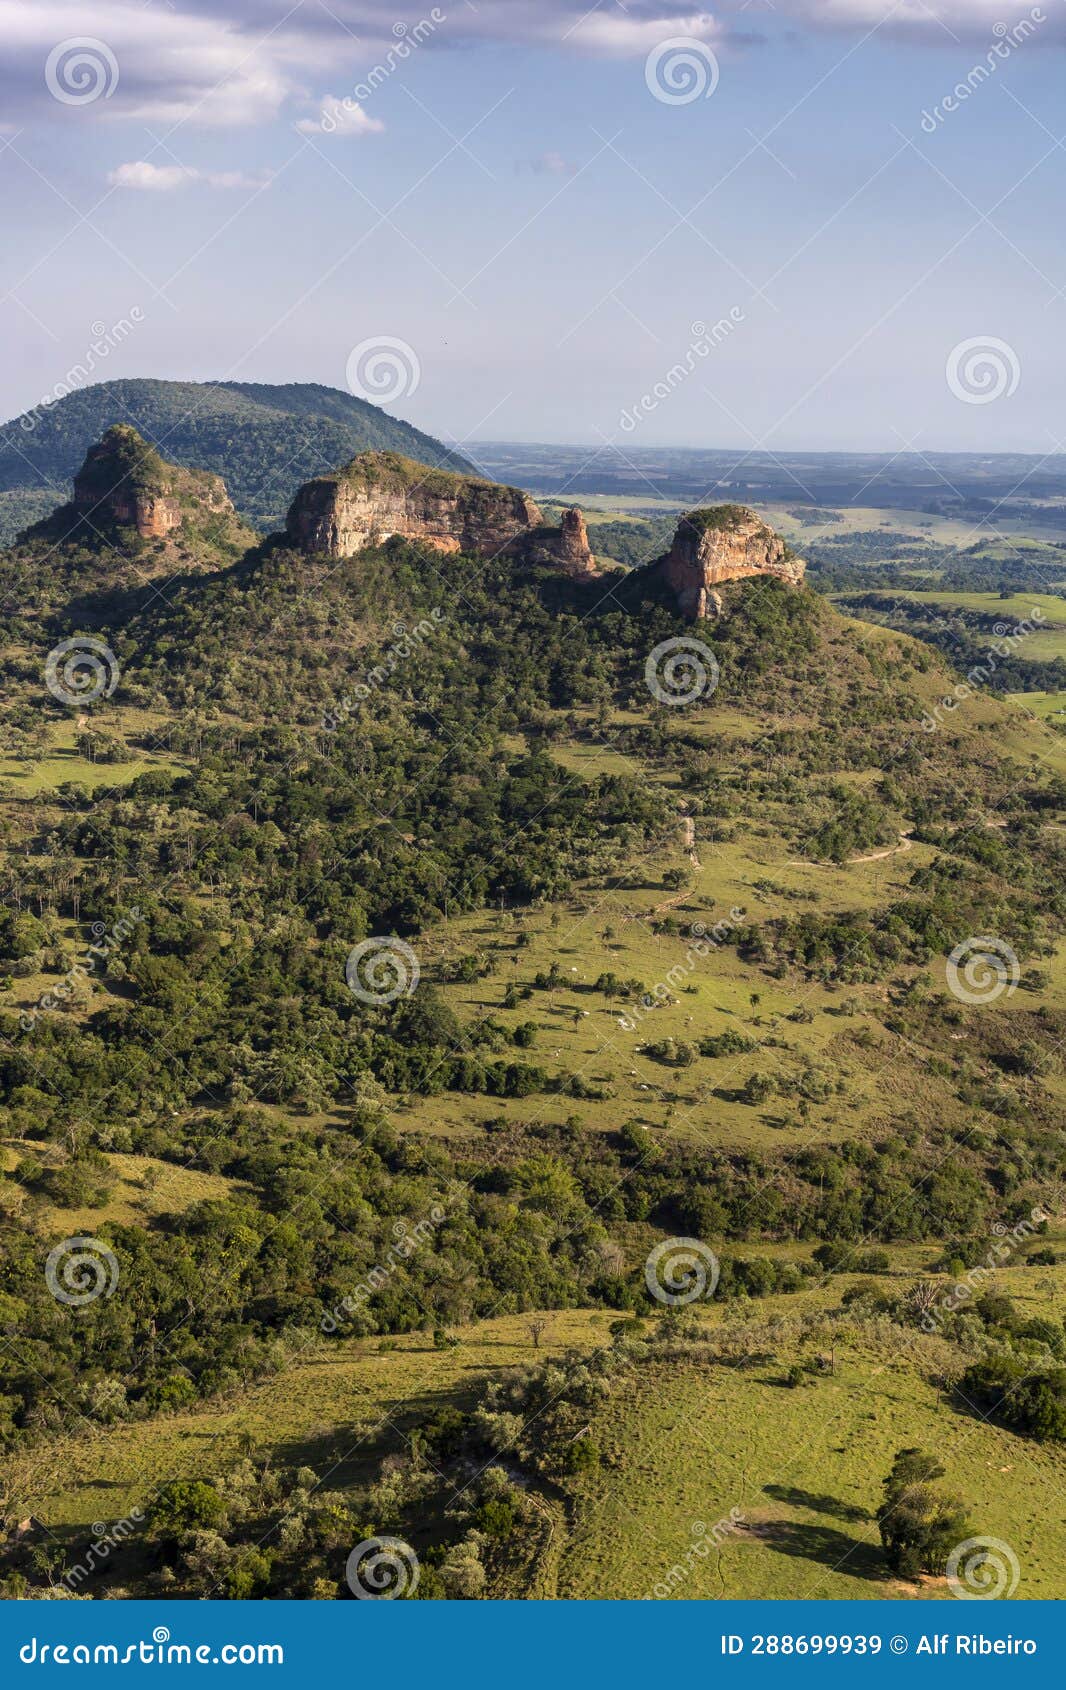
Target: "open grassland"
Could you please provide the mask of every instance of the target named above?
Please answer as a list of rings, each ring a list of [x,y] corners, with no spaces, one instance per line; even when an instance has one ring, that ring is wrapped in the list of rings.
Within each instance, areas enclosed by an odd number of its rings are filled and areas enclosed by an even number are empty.
[[[976,612],[994,620],[985,630],[975,630],[975,639],[982,644],[991,644],[1014,635],[1014,630],[1026,624],[1033,629],[1018,637],[1017,655],[1027,661],[1044,662],[1066,657],[1066,599],[1047,594],[1017,593],[1004,598],[999,593],[923,590],[898,593],[900,599],[942,608]]]
[[[834,1341],[835,1371],[793,1390],[782,1381],[787,1365],[818,1350],[821,1332],[805,1344],[796,1340],[797,1318],[832,1314],[857,1276],[841,1272],[794,1295],[696,1306],[708,1334],[744,1351],[737,1320],[758,1320],[760,1334],[781,1330],[744,1368],[687,1361],[639,1364],[590,1419],[586,1434],[601,1450],[601,1465],[546,1494],[555,1526],[544,1563],[533,1580],[492,1594],[629,1598],[650,1594],[707,1527],[739,1508],[744,1521],[709,1558],[696,1557],[674,1597],[856,1597],[945,1594],[942,1585],[900,1586],[885,1575],[872,1514],[895,1450],[915,1444],[934,1451],[947,1470],[944,1484],[967,1501],[975,1529],[1009,1541],[1024,1568],[1018,1596],[1063,1597],[1066,1527],[1046,1500],[1066,1486],[1066,1452],[1028,1442],[948,1404],[929,1381],[928,1340],[881,1323]],[[406,1453],[411,1434],[444,1406],[470,1408],[489,1379],[568,1351],[608,1345],[611,1311],[546,1311],[536,1347],[527,1314],[489,1319],[458,1331],[459,1344],[440,1351],[425,1334],[326,1342],[309,1332],[276,1375],[234,1397],[126,1426],[93,1426],[28,1452],[13,1474],[57,1539],[76,1538],[91,1522],[128,1516],[168,1479],[218,1478],[246,1454],[272,1465],[311,1466],[330,1491],[364,1487],[385,1455]],[[1066,1311],[1066,1276],[1022,1265],[996,1276],[1023,1316]],[[929,1264],[926,1248],[892,1249],[892,1271],[876,1282],[894,1295]],[[744,1247],[744,1253],[781,1254],[782,1246]]]
[[[102,1202],[69,1207],[50,1202],[35,1212],[42,1233],[50,1239],[92,1232],[109,1223],[121,1225],[151,1224],[159,1217],[184,1211],[197,1202],[225,1199],[240,1189],[238,1183],[226,1177],[176,1165],[149,1156],[108,1152],[109,1188]],[[22,1160],[39,1156],[39,1147],[28,1141],[0,1143],[0,1192],[7,1201],[14,1201],[21,1188],[10,1176]]]
[[[920,603],[937,604],[980,612],[1006,624],[1039,620],[1050,628],[1056,625],[1066,627],[1066,599],[1048,594],[1018,592],[1005,597],[996,592],[972,592],[930,589],[901,592],[900,598]]]
[[[0,753],[0,786],[5,786],[10,797],[33,800],[70,782],[92,792],[124,787],[151,768],[178,770],[186,766],[155,742],[168,720],[159,714],[130,707],[94,711],[93,730],[124,741],[130,749],[128,760],[120,762],[93,761],[79,751],[78,740],[82,730],[76,713],[72,710],[64,720],[47,723],[42,732],[42,740],[28,757]]]
[[[1042,720],[1052,719],[1066,713],[1066,692],[1051,693],[1044,691],[1017,693],[1009,695],[1012,701],[1027,709]]]
[[[511,1031],[532,1021],[535,1031],[530,1056],[552,1073],[575,1073],[604,1097],[470,1100],[450,1095],[405,1100],[396,1118],[407,1128],[450,1135],[466,1134],[488,1121],[560,1123],[573,1113],[589,1130],[610,1131],[632,1118],[651,1131],[692,1137],[714,1145],[788,1147],[875,1130],[886,1121],[886,1086],[918,1110],[951,1111],[940,1076],[929,1074],[913,1045],[894,1039],[881,1024],[887,998],[880,983],[851,988],[818,981],[774,980],[741,959],[729,941],[731,923],[879,906],[906,895],[913,872],[933,860],[931,848],[905,839],[864,861],[835,865],[800,860],[774,831],[739,830],[727,842],[703,837],[705,822],[679,816],[675,843],[551,910],[463,915],[422,937],[423,966],[439,977],[465,956],[477,957],[482,977],[442,985],[442,994],[463,1023],[488,1015]],[[801,1124],[780,1100],[758,1107],[738,1095],[756,1071],[792,1080],[812,1068],[832,1077],[832,1093]],[[649,1055],[646,1047],[669,1038],[689,1042],[728,1031],[754,1042],[754,1050],[674,1069]],[[639,982],[646,994],[664,986],[657,1008],[606,995],[596,983],[608,974]],[[688,868],[691,883],[678,894],[660,878],[670,865]],[[710,933],[724,921],[723,942],[693,947],[692,928]],[[1005,1008],[1024,1018],[1035,1006],[1030,994],[1016,992]],[[554,990],[526,989],[555,965],[560,979]],[[1019,715],[1016,735],[1020,756],[1033,729]],[[512,984],[520,995],[514,1009],[502,1007]],[[677,922],[678,932],[654,931],[667,916]],[[986,706],[1003,733],[1002,706]]]
[[[530,938],[524,949],[482,917],[452,925],[446,940],[466,951],[499,944],[497,972],[486,980],[444,986],[443,994],[464,1021],[490,1013],[507,1027],[533,1020],[537,1030],[532,1054],[551,1072],[572,1071],[609,1095],[602,1099],[495,1099],[482,1103],[483,1117],[560,1121],[573,1113],[591,1130],[613,1131],[625,1119],[723,1146],[788,1145],[849,1136],[885,1117],[882,1070],[893,1069],[893,1083],[904,1083],[915,1105],[943,1106],[943,1083],[924,1077],[912,1054],[896,1044],[862,1007],[864,993],[879,995],[878,987],[853,993],[812,985],[772,982],[723,944],[695,957],[689,939],[657,936],[647,924],[648,902],[618,897],[589,913],[567,912],[554,927],[548,918],[532,919],[521,928]],[[777,1100],[761,1107],[744,1102],[737,1095],[752,1072],[797,1073],[811,1065],[827,1067],[841,1089],[801,1128]],[[645,1050],[667,1038],[689,1041],[729,1030],[754,1041],[758,1048],[742,1055],[699,1059],[688,1069],[666,1067]],[[467,1099],[416,1099],[399,1118],[409,1127],[462,1132],[476,1122]],[[662,1007],[649,1010],[606,998],[594,986],[601,973],[609,971],[639,980],[648,992],[672,975]],[[564,979],[555,991],[538,991],[511,1011],[500,1006],[508,982],[528,982],[557,961]],[[711,925],[718,916],[687,894],[674,908],[680,919]],[[787,1020],[798,1009],[813,1019],[799,1024]]]
[[[600,1443],[605,1465],[571,1485],[564,1542],[557,1550],[557,1595],[562,1598],[669,1596],[682,1599],[949,1597],[945,1580],[903,1583],[886,1572],[874,1516],[884,1478],[898,1449],[917,1446],[933,1451],[946,1469],[944,1487],[965,1499],[975,1533],[998,1537],[1011,1546],[1021,1566],[1018,1599],[1066,1597],[1066,1533],[1061,1510],[1047,1507],[1066,1485],[1066,1453],[1030,1442],[949,1406],[906,1357],[860,1341],[838,1350],[833,1374],[793,1389],[781,1381],[788,1354],[764,1360],[749,1371],[691,1363],[654,1363],[635,1370],[592,1421],[588,1434]],[[723,1534],[716,1551],[701,1556],[693,1547],[735,1508],[741,1512],[740,1529]]]

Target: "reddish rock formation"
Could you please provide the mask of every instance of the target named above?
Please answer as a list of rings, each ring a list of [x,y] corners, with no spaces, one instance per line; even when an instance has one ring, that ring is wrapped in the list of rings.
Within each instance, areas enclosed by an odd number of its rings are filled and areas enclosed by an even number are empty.
[[[581,511],[568,509],[559,530],[546,525],[536,504],[523,490],[431,468],[393,453],[364,452],[335,474],[319,477],[300,488],[288,512],[287,531],[291,542],[306,552],[343,558],[398,536],[447,552],[459,552],[480,558],[521,555],[560,564],[568,574],[580,578],[596,572]]]
[[[575,506],[564,511],[561,522],[557,556],[569,575],[579,578],[597,573],[597,567],[590,548],[586,524],[581,510]]]
[[[678,610],[693,619],[720,614],[721,598],[714,590],[721,583],[758,575],[771,575],[793,587],[802,583],[806,563],[793,555],[786,541],[745,506],[723,505],[689,512],[680,519],[670,552],[659,562],[658,571],[677,596]]]
[[[434,469],[392,453],[365,452],[335,474],[317,478],[301,487],[288,512],[287,528],[290,539],[306,551],[344,558],[396,535],[425,543],[441,551],[490,556],[508,548],[517,538],[543,523],[536,504],[520,490]]]
[[[165,461],[131,426],[116,425],[106,431],[101,440],[89,448],[84,462],[74,479],[74,511],[99,530],[112,525],[134,529],[142,539],[160,539],[184,525],[191,514],[201,522],[215,515],[224,515],[238,523],[221,477],[204,471],[187,470]]]

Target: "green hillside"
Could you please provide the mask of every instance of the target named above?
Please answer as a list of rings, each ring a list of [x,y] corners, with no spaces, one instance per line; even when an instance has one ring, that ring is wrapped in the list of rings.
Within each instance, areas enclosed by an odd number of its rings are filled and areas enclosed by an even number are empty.
[[[0,941],[0,1319],[17,1340],[0,1349],[1,1578],[9,1596],[61,1575],[94,1520],[136,1508],[147,1524],[89,1589],[155,1596],[343,1596],[347,1553],[372,1531],[404,1535],[419,1553],[422,1596],[641,1594],[693,1519],[738,1506],[749,1524],[722,1552],[720,1589],[744,1595],[815,1592],[856,1596],[889,1578],[873,1515],[894,1454],[917,1443],[937,1451],[976,1531],[1001,1532],[1011,1511],[1031,1593],[1064,1595],[1056,1526],[1038,1529],[1066,1439],[1062,1241],[1066,741],[1013,703],[982,692],[934,718],[956,678],[940,654],[903,632],[849,620],[815,592],[760,577],[722,585],[720,618],[686,624],[652,571],[573,580],[542,563],[444,553],[397,540],[345,560],[295,553],[278,536],[207,572],[117,590],[58,544],[54,569],[84,576],[72,602],[5,603]],[[721,1276],[698,1312],[714,1337],[666,1318],[646,1272],[650,1253],[680,1237],[717,1256]],[[57,643],[92,638],[109,685],[71,700],[44,678]],[[52,1289],[65,1244],[89,1235],[110,1290],[74,1310]],[[666,662],[680,643],[698,658],[704,683],[683,707],[663,701]],[[730,1425],[709,1445],[709,1400],[725,1403]],[[973,1271],[973,1297],[946,1305]]]
[[[221,473],[239,514],[263,532],[281,527],[293,489],[316,474],[330,472],[365,449],[392,450],[428,464],[470,474],[471,466],[437,441],[364,400],[318,384],[199,383],[134,379],[93,384],[0,427],[0,545],[39,517],[42,486],[52,492],[52,506],[69,497],[69,483],[90,445],[115,423],[129,423],[177,464]]]

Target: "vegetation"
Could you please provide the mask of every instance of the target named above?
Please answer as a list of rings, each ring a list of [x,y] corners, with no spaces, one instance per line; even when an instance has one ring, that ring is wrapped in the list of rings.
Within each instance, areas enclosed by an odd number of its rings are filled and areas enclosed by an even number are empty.
[[[400,541],[344,562],[306,559],[275,538],[158,589],[94,578],[90,536],[61,539],[49,603],[8,602],[0,928],[0,1321],[0,1432],[13,1476],[0,1559],[10,1595],[61,1578],[85,1503],[76,1490],[50,1517],[69,1536],[59,1556],[17,1530],[80,1436],[175,1450],[178,1424],[233,1423],[223,1459],[147,1462],[133,1497],[147,1524],[91,1587],[157,1595],[343,1596],[345,1555],[367,1535],[407,1535],[420,1555],[419,1597],[588,1593],[563,1526],[578,1517],[610,1540],[604,1473],[655,1418],[725,1392],[742,1428],[766,1418],[769,1464],[787,1416],[813,1426],[820,1398],[875,1367],[862,1395],[862,1564],[875,1579],[935,1572],[959,1509],[930,1472],[898,1469],[880,1551],[863,1431],[881,1467],[980,1405],[986,1452],[1022,1438],[1049,1464],[1063,1435],[1063,1334],[1051,1196],[1061,1175],[1064,748],[1051,730],[984,694],[929,733],[920,724],[955,680],[935,651],[897,631],[849,622],[815,593],[764,580],[725,587],[723,617],[692,631],[641,569],[582,584],[541,566],[443,556]],[[695,1239],[719,1261],[711,1335],[688,1315],[663,1318],[644,1271],[653,1245]],[[91,629],[118,658],[118,687],[73,715],[40,682],[50,646]],[[715,653],[720,685],[685,712],[654,703],[644,673],[655,645],[694,631]],[[1018,977],[989,1003],[949,990],[948,955],[982,933],[1010,944]],[[50,1288],[44,1265],[63,1241],[88,1235],[116,1285],[75,1309]],[[756,1582],[779,1557],[833,1544],[760,1519],[728,1538]],[[356,1383],[369,1357],[377,1373],[368,1426],[350,1403],[290,1401],[317,1366]],[[396,1386],[413,1342],[439,1400],[395,1441]],[[391,944],[394,991],[352,989],[353,952]],[[506,1318],[536,1366],[500,1378],[484,1331]],[[254,1407],[269,1392],[296,1425],[286,1441]],[[895,1365],[906,1372],[907,1428],[888,1411]],[[609,1588],[639,1596],[624,1546]],[[576,1353],[560,1361],[552,1324],[567,1321]],[[989,1285],[989,1239],[1013,1240]],[[339,1451],[366,1443],[365,1456],[332,1478]]]
[[[471,466],[430,437],[357,397],[315,384],[201,383],[135,379],[91,384],[0,428],[0,490],[38,495],[43,484],[53,491],[52,506],[61,501],[90,444],[116,421],[131,423],[148,442],[164,448],[167,457],[180,464],[221,473],[240,516],[261,529],[280,529],[293,489],[311,477],[329,471],[365,450],[397,451],[425,463],[466,473]]]

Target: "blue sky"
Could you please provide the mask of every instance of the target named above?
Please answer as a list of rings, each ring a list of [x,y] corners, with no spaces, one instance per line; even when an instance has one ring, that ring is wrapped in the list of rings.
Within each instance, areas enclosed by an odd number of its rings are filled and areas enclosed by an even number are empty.
[[[575,0],[445,0],[439,8],[330,0],[172,0],[0,0],[0,27],[12,48],[0,84],[0,164],[8,206],[0,278],[5,344],[2,411],[11,416],[67,382],[97,342],[96,374],[345,383],[354,363],[354,382],[398,414],[446,437],[785,449],[1056,451],[1066,448],[1066,296],[1061,95],[1066,29],[1063,0],[1033,8],[986,0],[766,0],[707,13]]]

